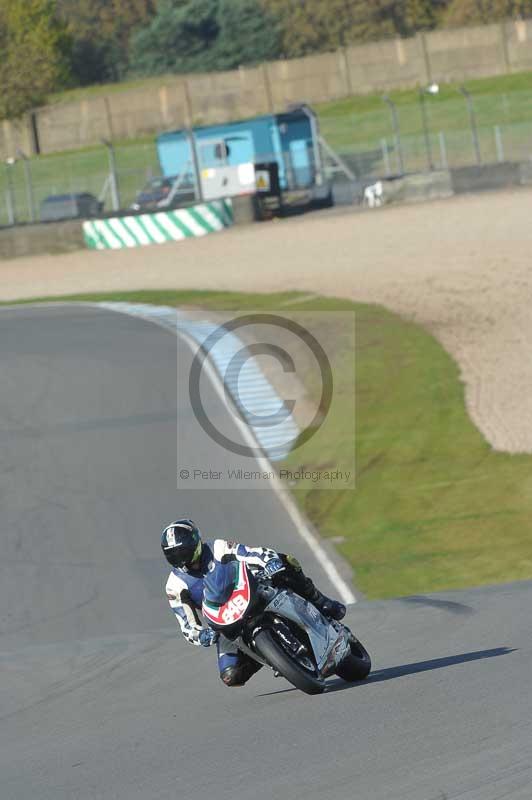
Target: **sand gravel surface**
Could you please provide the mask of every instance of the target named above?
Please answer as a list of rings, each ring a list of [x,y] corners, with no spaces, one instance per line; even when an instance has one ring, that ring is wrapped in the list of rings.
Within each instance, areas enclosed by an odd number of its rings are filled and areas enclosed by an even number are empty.
[[[124,251],[84,252],[0,262],[0,300],[85,292],[127,290],[145,288],[187,288],[256,291],[298,290],[379,303],[419,323],[434,334],[459,363],[466,386],[466,401],[472,418],[494,449],[512,452],[532,452],[532,191],[523,189],[357,213],[350,210],[323,212],[296,218],[233,229],[201,239]]]

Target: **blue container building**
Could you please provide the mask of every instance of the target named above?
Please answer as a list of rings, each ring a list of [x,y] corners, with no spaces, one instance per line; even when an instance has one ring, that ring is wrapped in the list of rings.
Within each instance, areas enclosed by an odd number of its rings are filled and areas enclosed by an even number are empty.
[[[316,117],[310,109],[304,106],[285,113],[262,116],[247,120],[222,124],[196,127],[191,130],[180,130],[163,133],[157,137],[157,148],[161,169],[164,176],[188,176],[192,179],[195,171],[201,175],[207,170],[250,163],[277,162],[279,170],[279,180],[282,190],[286,191],[312,188],[321,170]]]

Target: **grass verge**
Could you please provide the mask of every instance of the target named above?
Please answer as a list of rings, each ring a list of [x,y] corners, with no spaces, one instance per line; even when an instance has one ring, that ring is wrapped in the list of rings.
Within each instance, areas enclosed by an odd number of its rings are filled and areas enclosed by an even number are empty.
[[[325,538],[332,538],[342,554],[354,567],[356,585],[371,599],[532,578],[532,457],[495,453],[472,424],[464,406],[464,392],[456,365],[434,338],[417,326],[380,307],[327,298],[307,299],[296,293],[268,295],[167,290],[45,298],[49,300],[114,300],[197,307],[215,310],[279,310],[288,301],[291,311],[330,311],[356,309],[356,401],[356,442],[346,442],[342,432],[349,427],[345,414],[353,412],[348,397],[337,404],[326,451],[321,447],[304,466],[317,468],[330,460],[339,463],[356,446],[357,490],[317,490],[305,485],[293,493],[297,502]],[[338,346],[332,363],[335,374],[342,375],[342,366],[352,353]],[[298,454],[294,450],[287,462],[297,468]],[[340,381],[335,391],[346,390]]]

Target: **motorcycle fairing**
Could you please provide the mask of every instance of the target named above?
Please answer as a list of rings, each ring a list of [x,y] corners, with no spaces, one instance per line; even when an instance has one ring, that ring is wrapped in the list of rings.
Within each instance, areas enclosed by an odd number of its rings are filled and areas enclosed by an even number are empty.
[[[328,672],[343,659],[349,650],[349,643],[345,634],[337,630],[312,604],[293,592],[281,589],[265,608],[265,612],[270,612],[292,621],[304,629],[309,637],[316,661],[317,668],[320,673]]]
[[[249,606],[251,598],[251,592],[249,578],[247,570],[243,562],[232,562],[232,567],[237,570],[234,577],[233,590],[228,598],[223,603],[218,603],[214,602],[215,594],[212,600],[204,597],[202,605],[202,613],[208,621],[213,623],[217,626],[229,626],[233,625],[245,616]],[[224,594],[228,593],[224,589]]]

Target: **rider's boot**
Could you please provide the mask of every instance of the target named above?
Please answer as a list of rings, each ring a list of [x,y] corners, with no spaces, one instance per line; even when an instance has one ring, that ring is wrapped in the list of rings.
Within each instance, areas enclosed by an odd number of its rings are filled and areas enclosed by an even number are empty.
[[[344,618],[347,610],[345,605],[337,601],[327,597],[320,592],[314,584],[311,578],[304,573],[298,561],[292,555],[285,555],[282,557],[285,565],[286,572],[280,574],[285,577],[280,579],[303,597],[313,603],[324,616],[339,621]]]
[[[347,610],[346,606],[342,603],[333,599],[331,599],[322,594],[315,586],[313,596],[308,598],[325,617],[339,621],[345,617]]]

